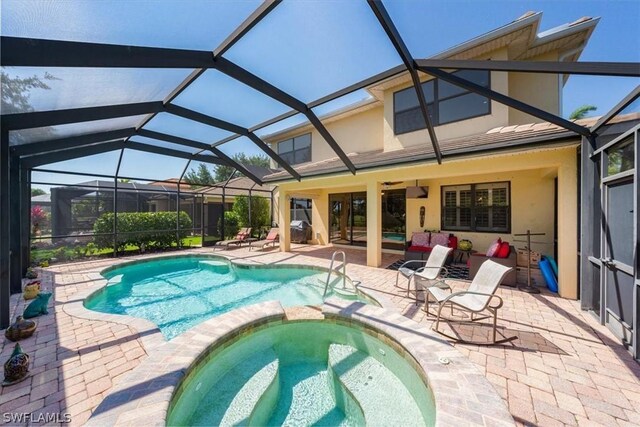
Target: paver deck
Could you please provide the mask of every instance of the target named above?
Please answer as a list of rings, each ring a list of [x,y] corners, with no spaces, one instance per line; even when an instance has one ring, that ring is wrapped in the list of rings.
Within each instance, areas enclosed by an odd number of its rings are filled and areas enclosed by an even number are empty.
[[[578,302],[563,299],[549,293],[531,295],[509,288],[500,288],[498,292],[506,303],[499,313],[499,332],[506,336],[518,336],[517,340],[502,346],[483,346],[455,344],[485,375],[506,402],[512,415],[519,424],[544,426],[563,425],[640,425],[640,367],[607,329],[599,324],[591,314],[580,310]],[[96,273],[108,266],[140,257],[129,257],[116,260],[108,259],[52,266],[43,272],[43,288],[55,292],[50,304],[50,314],[39,318],[37,332],[20,344],[32,356],[31,375],[24,382],[0,390],[0,413],[29,413],[37,420],[38,414],[69,413],[72,425],[82,425],[105,396],[120,379],[148,356],[147,352],[158,340],[157,331],[140,329],[129,324],[81,318],[70,307],[89,289],[98,287],[94,280]],[[352,279],[362,281],[362,287],[385,293],[388,299],[404,316],[430,326],[433,319],[395,287],[396,272],[365,266],[366,250],[347,250],[347,272]],[[234,250],[224,251],[222,255],[258,263],[294,263],[327,266],[333,247],[294,246],[291,252]],[[460,323],[454,326],[457,333],[468,339],[481,340],[488,338],[490,327]],[[4,363],[14,346],[4,339],[0,352],[0,360]],[[15,294],[12,298],[12,312],[20,313],[25,305],[20,296]],[[399,256],[383,254],[383,266],[392,264]],[[450,280],[453,290],[465,288],[465,282]],[[211,253],[211,249],[204,248],[191,251]]]

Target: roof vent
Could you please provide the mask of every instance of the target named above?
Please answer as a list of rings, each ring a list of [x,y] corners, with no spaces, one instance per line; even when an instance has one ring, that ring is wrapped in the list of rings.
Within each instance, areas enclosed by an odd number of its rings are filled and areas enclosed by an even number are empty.
[[[590,17],[584,16],[586,17],[582,17],[575,21],[569,24],[569,27],[571,27],[582,23],[588,21],[592,20],[592,18]]]
[[[521,16],[515,20],[516,22],[524,19],[536,14],[536,12],[532,11],[528,11]]]

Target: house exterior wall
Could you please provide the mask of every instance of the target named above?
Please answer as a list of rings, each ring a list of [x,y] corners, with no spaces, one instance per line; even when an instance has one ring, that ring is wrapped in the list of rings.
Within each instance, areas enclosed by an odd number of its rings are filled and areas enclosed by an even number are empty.
[[[561,115],[560,101],[559,76],[555,74],[531,73],[510,73],[508,85],[508,94],[514,98],[553,114],[557,115]],[[541,121],[539,119],[517,110],[509,108],[508,124],[511,125],[532,123]],[[537,61],[558,61],[558,56],[557,52],[546,54],[530,59]]]
[[[354,176],[342,175],[306,179],[301,182],[288,182],[279,184],[279,197],[282,203],[287,194],[313,193],[313,225],[315,242],[326,245],[329,241],[329,195],[335,193],[366,191],[368,204],[371,200],[379,200],[382,183],[392,181],[405,181],[399,187],[418,184],[429,186],[429,199],[415,199],[407,201],[407,237],[419,229],[419,206],[426,206],[425,229],[440,229],[440,194],[442,185],[469,184],[486,182],[507,181],[511,182],[511,234],[501,233],[475,233],[460,231],[452,231],[457,237],[470,239],[474,244],[474,248],[480,251],[486,250],[490,242],[499,237],[521,247],[522,243],[514,242],[513,233],[523,233],[528,229],[534,232],[542,232],[546,235],[536,240],[545,243],[533,248],[545,254],[553,255],[554,230],[554,179],[558,177],[558,255],[560,296],[576,299],[578,286],[577,267],[577,182],[576,153],[578,140],[573,145],[563,147],[516,152],[461,159],[450,159],[440,165],[433,163],[393,167],[370,171],[363,171]],[[379,266],[381,229],[379,225],[380,212],[379,206],[367,210],[368,264]],[[281,248],[288,248],[288,242],[283,242]],[[285,219],[281,209],[280,220]]]

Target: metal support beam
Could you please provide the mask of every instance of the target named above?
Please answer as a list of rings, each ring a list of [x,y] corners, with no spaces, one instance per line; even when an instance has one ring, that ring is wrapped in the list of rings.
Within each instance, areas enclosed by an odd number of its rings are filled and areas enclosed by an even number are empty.
[[[100,142],[104,142],[118,139],[125,138],[135,133],[135,128],[127,128],[110,131],[100,132],[81,135],[71,137],[61,138],[30,143],[12,146],[11,149],[12,153],[21,156],[37,154],[50,151],[54,151],[84,146]]]
[[[596,133],[598,129],[612,119],[612,118],[629,105],[640,96],[640,85],[639,85],[626,96],[615,106],[606,114],[601,117],[590,129],[590,133]]]
[[[95,144],[78,148],[74,150],[62,150],[48,153],[25,157],[25,167],[34,168],[43,165],[73,159],[80,157],[112,151],[123,148],[173,157],[181,158],[198,161],[211,164],[228,165],[224,159],[215,156],[203,154],[192,154],[188,152],[150,145],[142,142],[132,141],[125,143],[124,140]]]
[[[124,147],[120,152],[117,165],[114,176],[114,181],[113,192],[114,196],[113,211],[114,215],[113,216],[113,258],[117,257],[118,253],[118,211],[119,213],[118,204],[118,178],[124,154]]]
[[[215,147],[210,147],[209,149],[212,153],[221,158],[225,160],[228,164],[236,169],[249,178],[255,183],[262,185],[263,183],[262,179],[250,171],[243,165],[239,162],[228,156],[220,150]]]
[[[22,168],[32,169],[38,166],[79,158],[112,151],[124,148],[124,140],[120,140],[118,141],[114,141],[75,148],[23,157]]]
[[[410,74],[419,103],[422,115],[425,122],[438,163],[442,163],[442,156],[435,131],[431,122],[428,111],[427,104],[413,57],[411,55],[409,50],[399,33],[381,0],[368,0],[368,3],[379,22],[401,58]]]
[[[212,52],[208,51],[147,47],[55,40],[1,36],[0,43],[3,54],[0,60],[2,66],[61,67],[83,67],[136,68],[210,68],[214,65]]]
[[[193,154],[173,149],[155,146],[135,141],[130,141],[125,144],[125,148],[134,150],[175,157],[198,161],[206,163],[214,164],[227,165],[227,162],[217,157],[211,155],[197,154]]]
[[[6,130],[14,130],[49,126],[107,119],[120,117],[133,116],[162,111],[164,108],[162,101],[156,101],[152,102],[148,102],[92,107],[34,112],[20,113],[1,115],[2,128]]]
[[[168,113],[182,117],[187,119],[232,132],[243,134],[247,132],[246,128],[209,116],[199,112],[195,111],[173,104],[168,104],[164,107]]]
[[[255,75],[224,58],[216,58],[216,69],[236,80],[276,100],[305,115],[331,147],[336,154],[354,175],[356,172],[356,168],[346,154],[331,135],[315,114],[306,104],[281,90]]]
[[[9,201],[10,191],[9,178],[10,174],[9,169],[9,137],[8,132],[5,128],[0,131],[0,212],[3,212],[0,216],[0,329],[4,329],[8,327],[10,322],[10,228],[9,215],[5,214],[9,209]]]
[[[144,129],[140,129],[135,133],[140,136],[158,140],[172,143],[178,145],[194,148],[200,150],[207,150],[211,147],[207,144],[202,142],[163,133]]]
[[[213,164],[227,165],[226,161],[215,156],[202,154],[193,154],[183,151],[150,145],[142,142],[118,140],[114,141],[88,145],[71,149],[60,150],[29,156],[23,158],[24,162],[23,167],[32,168],[39,166],[96,154],[99,154],[124,148],[139,151],[192,160]]]
[[[590,130],[587,128],[535,107],[474,83],[442,70],[426,67],[419,67],[421,71],[470,91],[494,100],[505,105],[559,126],[584,136],[590,136]]]
[[[138,135],[146,137],[186,146],[198,149],[211,151],[214,155],[226,162],[226,164],[235,168],[258,184],[262,185],[262,180],[234,159],[228,156],[218,149],[205,143],[159,132],[151,131],[144,129],[140,129],[137,133]]]
[[[27,169],[21,168],[20,173],[21,211],[21,223],[20,227],[21,241],[21,250],[20,250],[22,261],[21,263],[22,267],[21,275],[24,276],[28,267],[30,266],[31,259],[30,252],[31,252],[30,235],[31,231],[30,216],[26,214],[31,212],[31,171]]]
[[[9,160],[10,173],[9,206],[9,210],[2,214],[9,216],[10,232],[9,236],[10,254],[10,261],[11,265],[10,272],[10,292],[13,294],[22,292],[22,261],[20,252],[21,248],[20,222],[20,218],[23,213],[21,209],[20,172],[20,162],[19,157],[10,155]]]
[[[218,57],[224,54],[228,50],[265,17],[279,4],[283,1],[281,0],[266,0],[240,25],[214,50],[214,56]]]
[[[416,59],[415,62],[418,67],[426,67],[450,69],[483,70],[513,72],[541,73],[587,75],[636,77],[640,76],[640,63],[634,62],[572,62],[538,61],[488,60],[433,59]]]
[[[166,105],[166,111],[172,114],[231,132],[234,132],[242,136],[246,136],[257,146],[278,164],[290,173],[298,182],[301,178],[299,174],[267,144],[252,132],[245,128],[204,114],[182,107],[171,104]],[[243,174],[247,168],[241,167]],[[215,152],[221,152],[216,149]],[[211,149],[209,146],[207,149]]]

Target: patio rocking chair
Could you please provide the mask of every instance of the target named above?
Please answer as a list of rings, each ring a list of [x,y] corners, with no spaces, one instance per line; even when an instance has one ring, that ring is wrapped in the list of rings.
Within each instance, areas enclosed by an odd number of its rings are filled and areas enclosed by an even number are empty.
[[[429,283],[425,287],[433,286],[442,281],[437,279],[448,274],[448,270],[444,266],[449,255],[453,249],[440,245],[436,245],[432,250],[427,260],[412,260],[404,262],[398,269],[395,287],[399,287],[399,279],[400,275],[404,276],[407,280],[407,297],[409,297],[412,278],[414,281],[414,285],[416,293],[416,302],[418,301],[417,297],[418,287],[416,280],[425,280]],[[408,267],[409,264],[422,263],[426,265],[415,270]]]
[[[499,344],[517,339],[517,336],[497,340],[497,312],[503,305],[503,299],[495,293],[498,287],[512,268],[504,266],[487,259],[481,266],[467,290],[451,293],[451,288],[435,287],[427,287],[425,311],[429,317],[429,310],[430,294],[434,297],[438,307],[435,323],[433,329],[440,334],[446,337],[460,342],[478,345],[490,345]],[[459,309],[470,313],[471,322],[492,318],[492,342],[477,342],[464,340],[456,332],[456,336],[451,336],[439,330],[442,309],[446,304],[450,305],[452,315],[454,306]],[[474,315],[486,310],[491,314],[475,318]],[[497,300],[497,304],[491,306],[493,299]],[[447,322],[451,319],[442,318]]]

